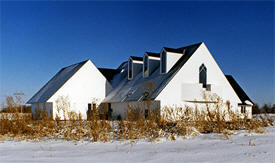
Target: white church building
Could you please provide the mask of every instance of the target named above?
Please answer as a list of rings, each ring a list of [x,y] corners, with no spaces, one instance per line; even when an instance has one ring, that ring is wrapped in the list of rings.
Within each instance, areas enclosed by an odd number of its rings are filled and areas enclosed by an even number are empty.
[[[91,60],[88,60],[63,68],[36,93],[27,103],[32,105],[33,114],[37,108],[47,110],[47,113],[54,118],[58,115],[62,116],[59,108],[59,104],[65,106],[67,110],[81,113],[84,118],[87,118],[87,111],[95,105],[110,110],[113,117],[119,116],[124,117],[128,111],[128,107],[147,109],[146,100],[152,101],[151,108],[159,108],[161,112],[163,108],[168,107],[173,108],[191,106],[191,107],[198,106],[198,108],[207,103],[216,103],[203,97],[203,93],[215,95],[219,96],[224,102],[229,101],[232,110],[241,114],[247,114],[251,119],[253,103],[243,90],[234,79],[232,76],[224,74],[209,51],[204,42],[180,48],[169,48],[163,47],[160,53],[145,52],[143,57],[130,56],[128,61],[124,62],[116,69],[99,68],[94,65]]]

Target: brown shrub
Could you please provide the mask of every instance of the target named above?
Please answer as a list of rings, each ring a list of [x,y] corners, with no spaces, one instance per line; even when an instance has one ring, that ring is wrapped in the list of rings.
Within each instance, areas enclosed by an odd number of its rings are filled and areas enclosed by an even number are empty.
[[[89,116],[89,120],[83,120],[81,114],[73,112],[67,112],[68,119],[62,121],[57,115],[55,120],[51,117],[49,117],[46,111],[37,109],[36,113],[38,118],[31,118],[26,116],[22,116],[18,111],[11,114],[1,116],[0,121],[0,132],[1,136],[8,136],[11,138],[37,140],[52,139],[79,140],[88,140],[105,142],[118,139],[123,140],[149,139],[152,141],[164,136],[174,141],[177,136],[193,135],[197,135],[197,133],[221,133],[225,135],[231,135],[233,130],[239,130],[244,129],[250,132],[264,133],[265,131],[264,127],[272,125],[274,120],[266,114],[265,116],[258,116],[248,120],[247,114],[242,117],[237,113],[233,112],[230,107],[230,103],[226,103],[227,111],[223,113],[220,109],[221,105],[219,102],[214,104],[207,104],[204,109],[187,107],[183,108],[164,108],[161,114],[159,110],[153,110],[149,109],[146,111],[139,109],[132,109],[130,106],[126,118],[119,121],[108,121],[104,118],[105,116],[100,117],[98,110],[95,106]],[[226,121],[226,114],[230,118]]]

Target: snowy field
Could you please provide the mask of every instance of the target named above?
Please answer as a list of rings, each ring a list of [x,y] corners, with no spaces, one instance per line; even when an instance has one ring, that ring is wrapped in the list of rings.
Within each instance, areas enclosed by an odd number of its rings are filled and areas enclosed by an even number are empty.
[[[250,134],[245,131],[240,131],[226,138],[225,136],[218,134],[204,134],[186,139],[178,137],[176,141],[160,140],[153,142],[139,141],[134,143],[126,142],[100,143],[85,142],[50,141],[37,142],[15,141],[0,141],[0,163],[11,162],[78,162],[132,162],[260,162],[262,163],[275,162],[275,127],[268,127],[266,134]]]

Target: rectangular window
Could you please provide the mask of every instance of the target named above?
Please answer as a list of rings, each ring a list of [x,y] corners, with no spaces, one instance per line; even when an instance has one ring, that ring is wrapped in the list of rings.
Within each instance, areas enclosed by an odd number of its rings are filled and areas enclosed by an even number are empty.
[[[149,112],[147,108],[145,111],[145,118],[147,118],[149,113],[147,112]]]
[[[93,110],[96,109],[96,103],[93,103]]]
[[[112,109],[111,108],[111,103],[108,103],[108,110]]]
[[[246,113],[246,108],[245,110],[246,107],[245,106],[241,106],[241,113]]]
[[[92,106],[91,103],[88,103],[88,110],[91,110]]]

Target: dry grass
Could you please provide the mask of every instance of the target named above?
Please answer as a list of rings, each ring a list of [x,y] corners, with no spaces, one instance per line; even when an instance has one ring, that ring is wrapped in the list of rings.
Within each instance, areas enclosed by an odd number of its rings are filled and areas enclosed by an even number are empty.
[[[152,141],[164,136],[170,140],[175,140],[179,135],[184,137],[188,135],[196,136],[200,133],[220,133],[227,136],[233,134],[233,130],[246,130],[250,132],[264,133],[266,125],[267,126],[273,125],[274,120],[266,114],[255,118],[249,119],[246,116],[242,117],[237,113],[231,112],[230,103],[227,103],[227,112],[223,112],[219,109],[222,107],[220,102],[211,105],[207,104],[204,109],[185,107],[187,108],[165,108],[162,114],[160,114],[159,110],[148,110],[145,117],[144,112],[140,109],[133,109],[129,106],[127,117],[119,121],[111,120],[106,120],[104,116],[100,116],[97,108],[93,108],[88,118],[90,120],[83,120],[81,114],[70,111],[70,112],[63,108],[60,109],[64,115],[64,120],[60,120],[60,117],[57,116],[55,120],[48,116],[46,111],[38,109],[36,112],[37,118],[33,118],[24,116],[20,116],[19,112],[15,112],[7,117],[1,116],[0,121],[0,133],[1,139],[5,140],[5,137],[27,140],[63,139],[66,140],[86,140],[96,142],[98,141],[103,142],[118,140],[125,140],[148,139]],[[228,115],[229,120],[225,120]]]

